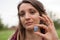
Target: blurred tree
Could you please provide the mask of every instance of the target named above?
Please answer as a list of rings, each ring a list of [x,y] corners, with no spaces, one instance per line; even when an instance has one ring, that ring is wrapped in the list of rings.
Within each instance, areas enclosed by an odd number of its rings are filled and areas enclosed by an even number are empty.
[[[0,30],[2,30],[4,26],[2,22],[2,19],[0,17]]]
[[[53,21],[56,28],[56,29],[60,29],[60,19],[57,19],[56,14],[54,12],[50,11],[48,11],[48,14],[49,16]]]
[[[4,30],[8,29],[8,25],[5,25],[3,24],[1,16],[0,17],[0,30]]]
[[[54,26],[55,24],[56,29],[60,29],[60,19],[56,19],[58,20],[54,21]]]

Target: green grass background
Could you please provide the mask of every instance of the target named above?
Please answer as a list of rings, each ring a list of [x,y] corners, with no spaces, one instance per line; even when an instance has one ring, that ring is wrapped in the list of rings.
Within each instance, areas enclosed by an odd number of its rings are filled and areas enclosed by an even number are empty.
[[[0,31],[0,40],[8,40],[8,39],[12,34],[14,31],[15,30],[4,30]]]
[[[0,32],[0,40],[8,40],[8,39],[14,31],[15,30],[3,30],[1,31]],[[57,32],[60,39],[60,29],[57,29]]]

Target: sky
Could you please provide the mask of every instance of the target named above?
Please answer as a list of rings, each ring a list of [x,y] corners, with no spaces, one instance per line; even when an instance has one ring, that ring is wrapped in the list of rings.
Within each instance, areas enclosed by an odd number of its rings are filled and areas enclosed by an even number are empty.
[[[0,0],[0,17],[1,17],[4,24],[9,26],[10,27],[14,25],[16,25],[14,26],[18,25],[18,19],[17,12],[18,14],[17,10],[17,6],[20,1],[21,3],[21,0]],[[47,10],[55,12],[56,16],[56,18],[60,18],[60,0],[38,0],[41,1],[44,5],[46,10],[49,11]]]

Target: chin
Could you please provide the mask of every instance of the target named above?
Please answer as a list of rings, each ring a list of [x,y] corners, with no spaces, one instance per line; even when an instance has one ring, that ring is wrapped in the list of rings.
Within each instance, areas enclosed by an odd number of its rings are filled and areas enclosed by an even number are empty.
[[[33,29],[33,25],[28,25],[30,26],[25,26],[25,29],[28,30],[32,30]]]

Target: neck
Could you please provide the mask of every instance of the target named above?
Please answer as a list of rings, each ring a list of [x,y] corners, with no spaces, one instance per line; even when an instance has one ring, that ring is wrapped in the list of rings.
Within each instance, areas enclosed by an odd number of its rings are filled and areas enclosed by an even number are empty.
[[[34,33],[33,30],[26,30],[26,40],[31,39]]]
[[[33,34],[35,32],[32,30],[26,30],[26,35],[29,34]]]
[[[31,31],[26,30],[26,39],[24,40],[41,40],[43,39],[39,36],[33,33],[35,32],[31,30]]]

